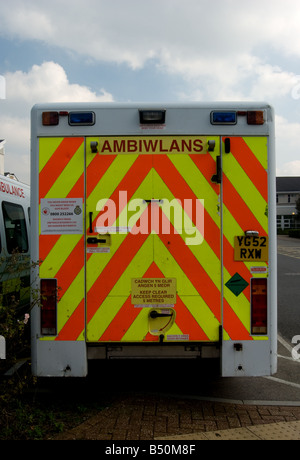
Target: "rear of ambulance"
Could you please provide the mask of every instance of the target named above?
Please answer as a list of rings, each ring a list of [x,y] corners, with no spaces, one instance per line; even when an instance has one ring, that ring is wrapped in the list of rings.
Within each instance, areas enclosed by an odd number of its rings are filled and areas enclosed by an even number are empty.
[[[215,358],[220,360],[221,375],[268,375],[275,370],[276,332],[276,287],[275,212],[275,183],[273,113],[270,107],[262,104],[192,105],[151,106],[103,104],[55,104],[49,107],[35,106],[32,111],[32,261],[40,261],[32,276],[41,303],[34,311],[32,342],[34,375],[81,376],[87,375],[89,359],[194,359],[196,367],[199,358]]]

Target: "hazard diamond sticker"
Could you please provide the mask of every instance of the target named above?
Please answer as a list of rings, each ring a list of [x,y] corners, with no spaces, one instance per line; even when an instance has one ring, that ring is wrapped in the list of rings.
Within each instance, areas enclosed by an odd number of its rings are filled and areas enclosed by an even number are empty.
[[[231,290],[231,292],[237,296],[239,296],[249,284],[249,283],[242,278],[237,272],[229,281],[225,284],[227,288]]]

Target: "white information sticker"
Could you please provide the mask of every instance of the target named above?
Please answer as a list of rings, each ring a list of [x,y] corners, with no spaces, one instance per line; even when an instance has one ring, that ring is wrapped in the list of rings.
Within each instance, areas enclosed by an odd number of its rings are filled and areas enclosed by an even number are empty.
[[[41,215],[41,235],[51,234],[53,235],[72,234],[83,234],[83,202],[82,198],[62,198],[58,199],[41,199],[40,213]]]

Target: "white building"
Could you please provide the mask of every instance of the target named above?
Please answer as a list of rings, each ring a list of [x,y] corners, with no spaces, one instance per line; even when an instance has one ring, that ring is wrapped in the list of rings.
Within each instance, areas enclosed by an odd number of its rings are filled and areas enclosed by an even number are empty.
[[[276,191],[277,213],[277,227],[282,229],[287,228],[294,228],[300,226],[300,221],[297,221],[296,216],[297,218],[296,202],[300,195],[300,177],[287,176],[289,177],[276,177]]]
[[[4,175],[4,157],[5,151],[4,146],[6,142],[5,140],[1,140],[0,138],[0,174]]]

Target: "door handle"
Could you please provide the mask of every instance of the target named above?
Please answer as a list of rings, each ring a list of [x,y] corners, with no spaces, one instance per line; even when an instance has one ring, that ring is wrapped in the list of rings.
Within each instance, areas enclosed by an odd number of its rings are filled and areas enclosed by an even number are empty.
[[[221,160],[221,156],[217,156],[216,159],[216,174],[211,177],[211,181],[220,184],[222,181],[222,173]]]
[[[163,203],[163,200],[157,199],[146,199],[142,201],[145,201],[143,202],[150,203]]]
[[[93,221],[93,212],[89,212],[89,233],[93,233],[92,223]]]
[[[96,237],[88,237],[87,239],[87,243],[90,244],[106,243],[107,242],[106,239],[99,239]]]
[[[173,316],[173,313],[167,314],[160,313],[156,311],[151,311],[150,313],[150,317],[153,319],[160,317],[169,317]]]

